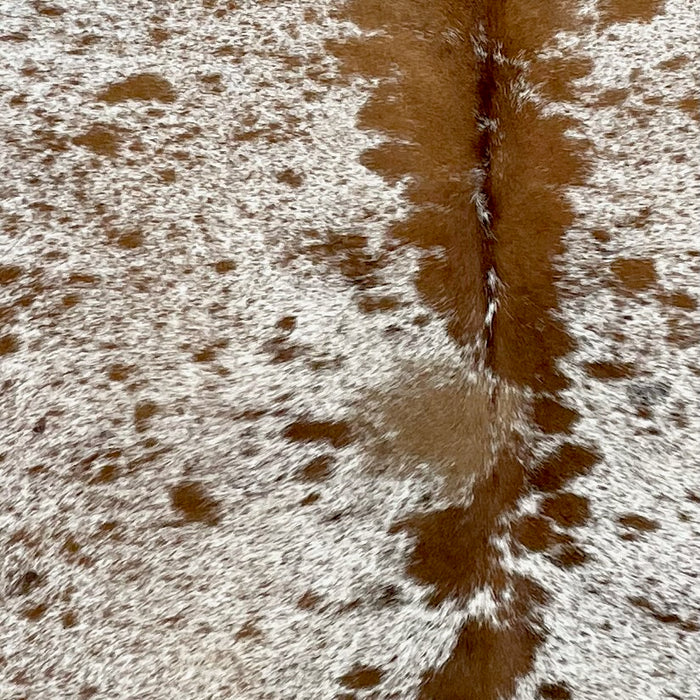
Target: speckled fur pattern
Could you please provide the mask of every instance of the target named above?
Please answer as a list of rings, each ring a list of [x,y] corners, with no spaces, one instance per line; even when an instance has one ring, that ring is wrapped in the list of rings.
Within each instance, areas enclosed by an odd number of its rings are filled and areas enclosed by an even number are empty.
[[[191,700],[472,698],[470,689],[451,696],[428,681],[448,666],[463,632],[473,620],[504,627],[503,607],[517,608],[514,584],[443,597],[415,573],[416,518],[468,504],[481,478],[498,479],[498,454],[517,434],[533,464],[546,463],[564,443],[595,451],[597,462],[556,492],[531,492],[521,498],[494,546],[511,581],[528,579],[547,594],[537,602],[536,654],[504,684],[518,700],[685,699],[700,698],[700,314],[700,104],[696,69],[700,58],[700,18],[693,2],[562,1],[578,19],[538,48],[541,65],[586,65],[560,92],[525,84],[521,99],[549,116],[570,120],[569,138],[585,151],[586,179],[564,188],[573,216],[555,261],[559,320],[574,343],[556,364],[568,382],[556,399],[577,418],[566,432],[543,436],[531,418],[540,396],[484,367],[479,338],[457,344],[442,310],[427,302],[416,281],[427,250],[399,243],[388,233],[416,213],[409,177],[382,177],[366,158],[393,135],[362,127],[362,112],[388,79],[343,70],[336,46],[370,36],[335,0],[5,1],[0,8],[0,509],[0,699]],[[553,543],[574,542],[580,559],[566,564],[515,524],[546,520]],[[441,45],[447,52],[483,42],[484,27],[458,27],[456,20]],[[400,19],[413,38],[429,33],[422,20]],[[419,73],[420,65],[396,65],[397,74]],[[486,649],[487,665],[508,666]],[[473,172],[459,174],[475,188]]]

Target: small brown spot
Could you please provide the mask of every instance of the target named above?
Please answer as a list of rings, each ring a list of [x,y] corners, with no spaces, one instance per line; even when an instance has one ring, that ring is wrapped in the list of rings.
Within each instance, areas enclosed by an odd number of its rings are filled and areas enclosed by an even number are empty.
[[[304,610],[308,610],[316,608],[321,599],[318,595],[314,594],[311,590],[307,590],[300,598],[297,603],[297,607]]]
[[[63,8],[55,5],[48,4],[43,2],[34,2],[34,7],[36,12],[41,15],[49,17],[58,17],[64,14],[67,11]]]
[[[216,349],[211,346],[203,348],[194,354],[193,357],[194,362],[199,363],[204,363],[213,361],[216,357]]]
[[[529,480],[534,487],[543,492],[550,492],[560,490],[570,479],[587,473],[599,458],[596,453],[586,448],[566,442],[551,456],[535,469],[533,473],[529,475]]]
[[[117,244],[122,248],[127,249],[135,249],[143,245],[144,241],[143,233],[137,230],[127,232],[120,235],[117,240]]]
[[[283,435],[286,439],[297,442],[305,442],[328,441],[336,448],[344,447],[350,444],[353,440],[352,432],[348,423],[344,421],[320,421],[298,420],[288,425],[284,430]]]
[[[647,532],[656,530],[660,527],[658,522],[637,514],[624,514],[618,518],[618,522],[623,526],[633,528],[640,531]]]
[[[616,277],[624,292],[628,294],[649,289],[657,283],[657,277],[655,267],[653,260],[648,258],[621,258],[612,263],[611,270]]]
[[[320,494],[315,492],[309,494],[300,501],[298,505],[304,506],[311,505],[316,502],[320,499]]]
[[[47,423],[47,419],[46,416],[42,416],[35,424],[32,429],[32,432],[36,434],[43,434],[45,431]]]
[[[392,311],[400,306],[400,300],[395,296],[383,296],[379,297],[367,296],[362,296],[358,302],[358,307],[363,313],[372,314],[370,313]]]
[[[129,100],[150,101],[157,101],[165,103],[173,103],[176,98],[176,93],[171,83],[159,75],[150,73],[139,73],[131,76],[121,81],[112,84],[98,95],[98,99],[110,103],[117,103]]]
[[[67,283],[73,285],[97,285],[100,281],[100,277],[93,275],[85,273],[71,273],[68,278]]]
[[[11,32],[6,34],[0,35],[0,41],[5,41],[21,43],[29,40],[29,35],[24,32]]]
[[[12,592],[14,595],[25,596],[32,592],[35,588],[39,586],[42,580],[41,576],[35,570],[29,570],[22,575],[13,587]]]
[[[596,107],[606,107],[620,105],[629,95],[629,89],[625,88],[612,88],[606,90],[600,94],[595,104]]]
[[[294,330],[296,326],[296,316],[285,316],[277,321],[275,327],[286,332],[290,332]]]
[[[117,132],[109,127],[99,124],[94,124],[88,131],[73,139],[74,144],[87,148],[97,154],[114,157],[117,153],[120,140]]]
[[[222,275],[232,271],[236,269],[236,263],[231,260],[220,260],[214,264],[214,268],[217,273]]]
[[[576,411],[565,406],[553,399],[545,396],[539,396],[534,403],[534,420],[538,427],[545,433],[569,433],[571,425],[581,416]]]
[[[700,119],[700,98],[693,96],[690,96],[683,98],[677,102],[678,107],[683,111],[688,113],[696,120]]]
[[[538,689],[539,697],[543,700],[572,700],[572,695],[566,684],[562,683],[542,683]]]
[[[664,70],[674,71],[678,70],[683,67],[690,62],[689,56],[685,55],[677,55],[658,64],[657,68]]]
[[[71,308],[75,306],[79,303],[81,299],[81,295],[75,293],[71,293],[63,296],[61,300],[62,305],[66,308]]]
[[[276,178],[278,182],[286,184],[293,188],[297,188],[301,186],[304,179],[303,175],[300,174],[291,169],[285,169],[285,170],[277,174]]]
[[[589,502],[587,498],[573,493],[566,492],[552,495],[544,499],[540,507],[540,512],[544,515],[554,520],[563,527],[570,527],[579,526],[583,524],[588,520],[590,512]]]
[[[250,620],[246,622],[236,634],[234,640],[238,641],[241,639],[247,639],[258,638],[262,636],[262,633],[257,627],[254,620]]]
[[[639,596],[628,597],[629,602],[635,606],[650,613],[652,617],[663,624],[673,624],[679,626],[683,631],[690,632],[695,632],[700,631],[700,625],[692,620],[684,620],[674,613],[665,613],[659,610],[646,598]]]
[[[356,665],[352,670],[340,678],[339,682],[346,687],[352,689],[362,689],[371,688],[377,686],[381,681],[383,674],[382,670],[376,667],[364,666]]]
[[[604,25],[621,22],[648,22],[652,20],[654,16],[660,12],[666,0],[601,0],[599,4],[600,17]]]
[[[220,519],[217,502],[207,496],[201,483],[197,482],[184,481],[171,488],[170,496],[172,507],[181,513],[186,522],[203,522],[209,525],[217,525]]]
[[[88,700],[98,693],[99,689],[95,686],[84,686],[80,689],[79,696],[79,700]]]
[[[555,545],[566,541],[566,538],[552,530],[550,523],[547,519],[534,516],[527,516],[520,519],[514,529],[514,536],[517,542],[527,549],[534,552],[540,552],[545,551],[551,548]]]
[[[177,178],[175,169],[169,168],[165,169],[159,171],[158,173],[163,181],[167,183],[171,183],[175,182]]]
[[[562,568],[570,568],[583,565],[588,560],[588,556],[584,550],[577,545],[571,543],[567,543],[555,554],[549,558],[553,563]]]
[[[2,265],[0,268],[0,285],[9,285],[19,278],[23,271],[21,267],[13,265]]]
[[[330,476],[331,470],[330,468],[334,460],[333,456],[327,455],[322,455],[311,460],[300,472],[300,478],[305,481],[322,481],[326,479]]]
[[[122,364],[113,364],[108,369],[108,378],[113,381],[125,381],[130,375],[133,371],[135,367]]]
[[[77,625],[77,615],[72,611],[68,611],[63,613],[61,617],[62,624],[64,628],[71,628]]]
[[[135,406],[133,415],[136,432],[143,432],[148,428],[150,419],[158,412],[158,408],[157,404],[151,401],[144,401],[139,403]]]
[[[23,611],[23,616],[27,619],[31,621],[36,621],[40,619],[44,615],[48,608],[48,604],[43,603],[38,605],[28,608]]]
[[[677,291],[670,294],[662,296],[662,301],[667,304],[667,305],[689,310],[696,310],[698,306],[697,300],[690,295],[684,292]]]
[[[611,238],[610,234],[606,231],[601,229],[597,229],[592,232],[593,238],[597,241],[601,243],[606,243],[610,242]]]
[[[118,477],[118,467],[114,464],[107,464],[102,467],[97,475],[92,479],[91,483],[96,484],[103,484],[112,482]]]
[[[589,362],[585,363],[584,367],[588,376],[603,380],[629,378],[634,376],[635,371],[633,365],[626,363],[619,363],[598,361],[596,362]]]
[[[17,335],[11,334],[6,334],[0,337],[0,356],[10,354],[18,351],[20,346],[19,340]]]

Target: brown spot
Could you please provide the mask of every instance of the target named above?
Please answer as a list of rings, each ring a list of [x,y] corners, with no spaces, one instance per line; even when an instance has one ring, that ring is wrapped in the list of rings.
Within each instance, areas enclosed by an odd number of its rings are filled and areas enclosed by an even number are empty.
[[[216,357],[216,347],[208,346],[196,352],[193,356],[194,362],[199,363],[204,363],[213,361]]]
[[[42,2],[33,2],[35,11],[39,14],[43,16],[52,17],[58,17],[64,14],[66,11],[64,8],[54,5]]]
[[[688,113],[693,119],[700,120],[700,98],[693,96],[689,96],[679,100],[677,103],[678,107],[683,111]]]
[[[209,525],[217,525],[220,519],[217,502],[207,496],[201,483],[189,481],[184,481],[171,488],[170,494],[171,504],[174,509],[180,513],[186,522],[203,522]]]
[[[121,364],[112,364],[108,369],[108,378],[113,381],[125,381],[131,374],[135,368],[132,366]]]
[[[592,231],[592,235],[595,240],[601,243],[608,243],[611,239],[611,235],[606,231],[601,229],[597,229]]]
[[[61,621],[64,628],[69,628],[73,627],[77,625],[77,615],[72,611],[68,611],[63,613],[61,617]]]
[[[42,434],[46,431],[47,420],[46,416],[42,416],[35,424],[32,429],[33,434]]]
[[[637,514],[630,514],[632,513],[623,515],[618,518],[618,522],[623,526],[633,528],[640,531],[647,532],[657,530],[659,526],[658,522]]]
[[[572,695],[566,684],[562,683],[542,683],[538,689],[539,697],[543,700],[572,700]]]
[[[309,610],[315,608],[319,603],[321,599],[318,595],[314,594],[311,590],[307,590],[301,597],[297,602],[297,607],[303,610]]]
[[[4,41],[21,43],[29,40],[29,35],[24,32],[11,32],[6,34],[0,35],[0,41]]]
[[[633,377],[635,373],[634,365],[626,363],[618,363],[597,361],[584,363],[584,367],[588,376],[598,379],[606,380],[611,379],[620,379]]]
[[[296,326],[296,316],[285,316],[277,321],[275,327],[281,330],[286,332],[290,332],[294,330]]]
[[[19,340],[17,335],[11,334],[6,334],[0,337],[0,356],[10,354],[18,351],[20,346]]]
[[[232,260],[225,259],[214,263],[214,268],[217,273],[222,275],[232,271],[236,269],[236,263]]]
[[[156,403],[147,400],[147,401],[138,402],[134,408],[133,416],[136,432],[143,432],[149,428],[150,420],[158,411],[158,407]]]
[[[353,440],[352,432],[348,423],[344,421],[320,421],[298,420],[288,425],[284,430],[283,435],[286,439],[297,442],[305,442],[328,441],[336,448],[344,447],[350,444]]]
[[[363,666],[355,666],[351,671],[340,677],[339,682],[346,687],[352,689],[365,689],[377,686],[381,681],[383,675],[383,671],[377,667]]]
[[[439,670],[425,673],[419,696],[420,700],[495,700],[511,696],[515,691],[517,678],[526,674],[532,662],[532,655],[542,640],[528,625],[518,622],[497,629],[482,621],[470,620],[465,624],[449,659]]]
[[[676,71],[682,68],[690,62],[689,56],[681,54],[660,62],[657,67],[662,70]]]
[[[19,278],[23,271],[21,267],[14,265],[2,265],[0,268],[0,285],[8,285],[14,282]]]
[[[619,22],[650,22],[655,15],[659,13],[665,4],[665,0],[600,0],[598,7],[602,23],[606,25]]]
[[[553,531],[551,527],[550,521],[545,518],[533,516],[527,516],[520,519],[515,526],[513,532],[515,540],[528,550],[535,552],[541,552],[550,549],[554,546],[566,542],[567,538]]]
[[[125,249],[136,249],[143,245],[144,241],[143,232],[136,230],[120,234],[116,241],[118,246]]]
[[[48,604],[43,603],[35,606],[30,607],[24,610],[22,614],[28,620],[32,621],[36,621],[42,618],[45,613],[48,609]]]
[[[331,466],[335,459],[330,455],[323,455],[313,459],[301,470],[300,475],[301,480],[306,481],[322,481],[327,479],[331,473]]]
[[[700,631],[700,625],[694,621],[688,620],[684,620],[674,613],[665,613],[659,610],[646,598],[640,596],[638,597],[628,597],[629,602],[635,606],[650,613],[652,617],[663,624],[673,624],[679,626],[683,631],[690,632],[695,632]]]
[[[652,288],[657,282],[657,277],[654,263],[652,259],[646,258],[621,258],[612,263],[611,269],[623,291],[629,295],[639,291],[643,291]]]
[[[606,90],[599,95],[594,105],[596,107],[607,107],[619,105],[626,100],[630,92],[628,88],[612,88]]]
[[[382,296],[378,297],[368,296],[362,296],[358,302],[358,308],[364,313],[386,312],[394,310],[400,306],[400,300],[395,296]]]
[[[77,305],[81,300],[82,296],[76,293],[72,293],[63,296],[61,300],[61,304],[66,308],[71,308]]]
[[[87,148],[97,154],[114,157],[117,153],[118,148],[120,141],[118,134],[115,130],[107,126],[95,124],[88,131],[73,139],[74,144]]]
[[[98,95],[98,99],[110,103],[117,103],[129,100],[150,101],[157,101],[165,103],[175,102],[176,94],[172,84],[160,75],[149,73],[138,73],[130,76],[123,80],[110,85]]]
[[[311,505],[316,502],[320,499],[320,493],[314,492],[309,494],[300,501],[298,505],[304,506]]]
[[[565,492],[552,495],[544,499],[540,507],[540,512],[544,515],[554,520],[562,527],[571,527],[583,525],[588,519],[590,514],[589,500],[585,497],[573,493]]]
[[[671,306],[688,310],[696,310],[698,306],[697,300],[690,295],[684,292],[677,291],[661,297],[663,302],[670,306]]]
[[[89,685],[91,686],[84,686],[80,689],[79,696],[79,700],[88,700],[99,692],[99,688],[96,686]]]
[[[558,450],[535,469],[529,476],[530,483],[540,491],[547,492],[558,491],[570,480],[577,476],[583,475],[589,472],[591,468],[599,459],[598,455],[590,449],[569,443],[565,443]]]
[[[580,416],[576,411],[561,404],[554,399],[546,396],[539,396],[535,399],[533,408],[534,420],[537,426],[545,433],[569,433],[571,426]]]
[[[173,168],[169,168],[158,171],[158,173],[163,181],[167,183],[171,183],[175,182],[177,178],[176,172]]]
[[[86,273],[71,273],[67,279],[67,283],[73,285],[97,285],[100,281],[100,277]]]
[[[300,174],[291,169],[285,169],[285,170],[277,174],[276,178],[278,182],[286,184],[293,188],[297,188],[301,186],[304,179],[303,175]]]
[[[238,641],[241,639],[249,639],[258,638],[262,637],[262,633],[257,627],[254,620],[250,620],[246,622],[236,634],[233,641]]]
[[[551,561],[558,566],[565,569],[583,565],[588,560],[588,556],[584,550],[577,545],[571,543],[567,543],[558,551],[554,555],[550,556]]]
[[[92,479],[91,483],[96,484],[103,484],[110,483],[116,479],[118,475],[118,467],[114,464],[107,464],[102,467],[96,476]]]
[[[13,595],[25,596],[29,594],[42,583],[42,578],[35,570],[29,570],[24,573],[15,584],[12,589]]]

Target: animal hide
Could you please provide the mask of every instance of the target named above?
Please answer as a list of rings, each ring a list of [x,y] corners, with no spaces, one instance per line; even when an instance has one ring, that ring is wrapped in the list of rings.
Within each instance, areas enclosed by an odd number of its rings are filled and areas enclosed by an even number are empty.
[[[700,318],[698,307],[700,260],[700,12],[686,0],[86,0],[5,0],[0,8],[0,170],[0,699],[189,700],[499,700],[602,700],[700,697],[700,469]]]

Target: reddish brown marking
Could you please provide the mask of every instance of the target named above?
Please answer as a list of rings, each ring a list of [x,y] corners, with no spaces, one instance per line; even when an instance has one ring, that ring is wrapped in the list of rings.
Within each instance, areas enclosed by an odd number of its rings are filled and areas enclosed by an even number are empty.
[[[352,689],[365,689],[377,686],[381,681],[383,674],[382,670],[376,667],[364,666],[355,666],[351,671],[344,675],[339,679],[340,683],[346,687]]]
[[[120,142],[119,134],[114,130],[106,126],[99,124],[94,124],[88,131],[73,139],[74,144],[87,148],[97,154],[114,157],[117,153]]]
[[[677,291],[663,296],[662,295],[661,300],[668,305],[678,308],[689,310],[696,310],[698,307],[698,302],[694,297],[684,292]]]
[[[618,106],[627,99],[630,93],[629,88],[610,88],[598,95],[594,107],[603,107]]]
[[[534,420],[536,425],[545,433],[569,433],[571,426],[580,416],[576,411],[562,405],[552,398],[545,396],[538,396],[534,403]]]
[[[311,460],[300,472],[300,478],[305,481],[322,481],[327,479],[331,473],[331,466],[335,459],[330,455],[322,455]]]
[[[542,641],[541,637],[526,624],[517,622],[510,626],[496,629],[484,623],[471,620],[464,627],[449,659],[437,673],[426,673],[419,697],[422,700],[494,700],[511,696],[515,689],[516,679],[530,670],[532,649],[536,648]]]
[[[17,352],[20,348],[20,344],[18,336],[13,334],[6,334],[0,337],[0,356],[1,356]]]
[[[529,476],[530,483],[537,489],[546,492],[558,491],[570,480],[577,476],[585,475],[598,459],[598,455],[592,451],[581,446],[565,443],[560,448],[533,471]]]
[[[637,514],[633,514],[629,513],[619,517],[617,522],[626,527],[630,527],[640,531],[647,532],[653,531],[659,529],[659,523],[656,521]]]
[[[527,516],[519,519],[514,528],[513,533],[515,540],[528,550],[535,552],[541,552],[546,551],[552,548],[556,545],[565,544],[569,541],[569,538],[554,531],[548,519],[535,516]]]
[[[674,613],[665,613],[659,610],[646,598],[641,597],[629,597],[628,600],[635,606],[650,613],[653,618],[664,624],[673,624],[679,626],[683,631],[690,632],[695,632],[700,631],[700,625],[694,621],[690,620],[684,620]]]
[[[218,524],[220,519],[217,502],[208,497],[201,483],[197,482],[184,481],[171,488],[170,494],[171,504],[174,509],[180,513],[186,522],[202,522],[212,526]]]
[[[0,268],[0,285],[8,285],[14,282],[19,278],[23,271],[21,267],[14,265],[2,265]]]
[[[587,553],[579,546],[572,543],[566,543],[563,547],[550,557],[551,561],[560,567],[566,569],[585,564],[588,559]]]
[[[600,0],[599,7],[601,19],[604,25],[608,25],[619,22],[650,22],[662,9],[666,0]]]
[[[283,432],[283,436],[289,440],[299,442],[307,442],[326,441],[331,443],[334,447],[339,448],[349,445],[353,439],[352,432],[348,423],[344,421],[311,421],[302,419],[289,424]]]
[[[157,414],[158,410],[157,404],[151,401],[147,400],[138,403],[134,409],[133,415],[136,432],[143,432],[148,429],[152,417]]]
[[[132,75],[121,81],[112,84],[98,95],[98,99],[110,103],[117,103],[129,100],[148,101],[157,101],[165,103],[175,102],[176,96],[175,90],[169,81],[158,75],[150,73],[140,73]]]
[[[42,603],[35,606],[30,607],[25,609],[22,614],[28,620],[32,621],[36,621],[42,618],[49,607],[47,603]]]
[[[590,511],[589,500],[582,496],[572,493],[559,493],[550,496],[544,499],[540,507],[540,512],[544,515],[554,520],[563,527],[571,527],[583,525],[589,519]]]
[[[293,188],[297,188],[301,186],[304,180],[304,176],[289,168],[277,174],[276,178],[278,182],[286,184]]]
[[[633,377],[635,373],[634,365],[626,363],[620,363],[598,361],[594,362],[588,362],[584,364],[584,368],[589,376],[594,378],[606,380],[611,379],[620,379]]]
[[[538,689],[539,697],[543,700],[572,700],[572,694],[568,687],[563,683],[545,683],[540,685]]]
[[[617,280],[620,286],[622,291],[628,295],[632,295],[636,292],[648,290],[657,284],[657,277],[654,263],[652,259],[648,258],[621,258],[612,263],[611,269]]]

